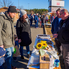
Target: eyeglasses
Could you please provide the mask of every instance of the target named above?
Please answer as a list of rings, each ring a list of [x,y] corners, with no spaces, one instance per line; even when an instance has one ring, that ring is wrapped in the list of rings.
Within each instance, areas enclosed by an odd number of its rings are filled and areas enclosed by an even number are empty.
[[[61,13],[60,15],[62,15]]]
[[[63,13],[60,13],[61,16]]]

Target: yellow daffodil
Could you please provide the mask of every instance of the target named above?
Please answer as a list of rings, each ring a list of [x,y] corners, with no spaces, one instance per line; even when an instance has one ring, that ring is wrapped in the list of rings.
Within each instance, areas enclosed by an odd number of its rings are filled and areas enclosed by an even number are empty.
[[[42,47],[42,43],[37,43],[36,47],[37,49],[41,49]]]

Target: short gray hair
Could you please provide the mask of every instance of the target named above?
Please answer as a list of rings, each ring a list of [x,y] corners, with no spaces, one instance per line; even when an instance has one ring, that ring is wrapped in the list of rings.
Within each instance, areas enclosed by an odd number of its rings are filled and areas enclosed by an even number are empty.
[[[64,13],[64,12],[68,13],[67,9],[62,9],[61,12]]]

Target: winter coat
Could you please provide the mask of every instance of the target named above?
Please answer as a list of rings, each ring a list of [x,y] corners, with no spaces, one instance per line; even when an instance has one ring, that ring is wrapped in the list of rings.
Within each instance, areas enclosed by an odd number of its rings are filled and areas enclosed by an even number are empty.
[[[69,44],[69,16],[64,22],[64,24],[62,19],[61,24],[63,24],[61,28],[58,33],[58,38],[61,43],[65,44]]]
[[[59,18],[57,16],[52,23],[52,29],[51,30],[52,34],[54,34],[58,32],[60,28]]]
[[[46,23],[46,17],[43,17],[43,23]]]
[[[4,48],[8,48],[14,46],[14,25],[13,20],[9,17],[7,12],[6,11],[4,15],[0,15],[0,46],[3,45],[4,45]]]
[[[32,41],[31,40],[31,33],[30,26],[29,22],[22,23],[20,19],[17,21],[16,28],[16,30],[18,38],[19,39],[21,39],[21,41],[20,45],[22,46],[26,46],[30,45]]]
[[[33,21],[33,15],[30,15],[30,21]]]
[[[37,15],[35,15],[34,19],[36,24],[37,23],[38,23],[39,20]]]

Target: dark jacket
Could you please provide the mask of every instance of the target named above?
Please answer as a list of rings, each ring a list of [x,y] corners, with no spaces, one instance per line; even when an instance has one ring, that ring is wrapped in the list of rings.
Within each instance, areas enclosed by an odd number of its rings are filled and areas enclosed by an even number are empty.
[[[23,46],[29,46],[27,45],[31,44],[32,40],[31,42],[31,33],[30,26],[29,22],[27,23],[28,22],[22,23],[20,19],[17,21],[16,28],[16,30],[18,38],[19,39],[21,39],[21,41],[20,45]]]
[[[30,17],[30,21],[33,21],[33,15],[30,15],[29,19]]]
[[[43,23],[43,17],[41,17],[41,23]]]
[[[0,15],[0,46],[3,45],[4,45],[4,48],[8,48],[14,46],[14,25],[13,20],[9,17],[7,12],[6,11],[4,15]]]
[[[43,19],[43,23],[46,23],[46,16],[44,16]]]
[[[52,23],[52,29],[51,30],[52,34],[54,34],[58,32],[60,28],[59,18],[57,16]]]
[[[62,19],[61,24],[62,24],[64,25],[60,25],[62,26],[58,33],[58,38],[61,43],[65,44],[69,44],[69,16],[64,22],[63,24],[63,20]]]

